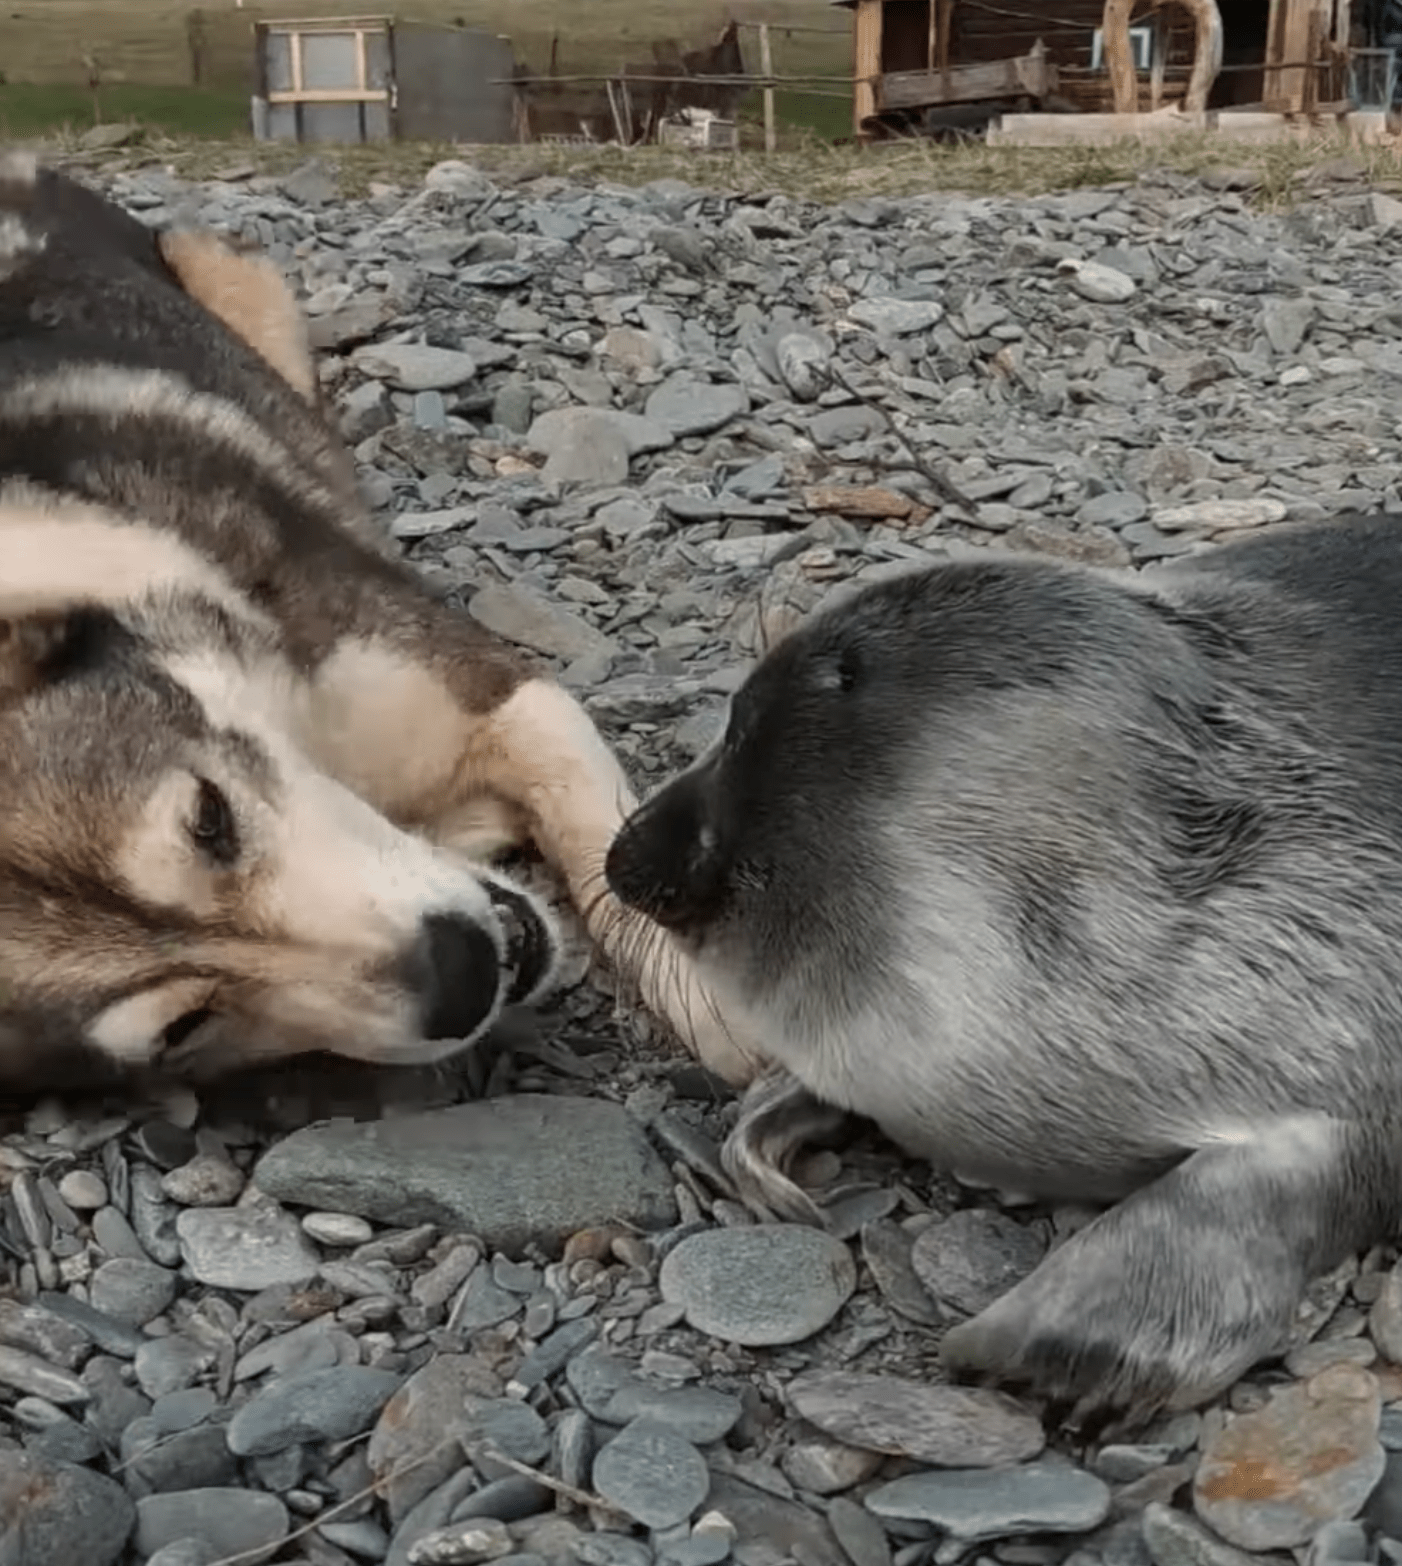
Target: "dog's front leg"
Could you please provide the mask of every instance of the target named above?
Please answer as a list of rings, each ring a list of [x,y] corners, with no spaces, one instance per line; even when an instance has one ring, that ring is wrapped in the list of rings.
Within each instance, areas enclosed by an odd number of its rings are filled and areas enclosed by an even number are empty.
[[[703,1063],[734,1084],[748,1083],[761,1063],[762,1051],[730,1026],[700,982],[691,961],[660,926],[619,903],[605,884],[604,860],[615,835],[636,803],[619,763],[581,706],[559,685],[544,679],[529,679],[482,719],[469,747],[465,794],[469,799],[480,791],[522,811],[528,832],[548,862],[563,875],[593,943],[648,1009],[669,1023]]]

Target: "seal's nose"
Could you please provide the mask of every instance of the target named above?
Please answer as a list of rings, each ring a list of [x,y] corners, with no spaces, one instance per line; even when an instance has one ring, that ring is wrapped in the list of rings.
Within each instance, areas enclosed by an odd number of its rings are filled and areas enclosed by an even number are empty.
[[[422,1005],[421,1031],[427,1040],[469,1038],[495,1010],[505,978],[496,946],[487,932],[464,915],[440,913],[426,916],[422,921],[411,964]]]

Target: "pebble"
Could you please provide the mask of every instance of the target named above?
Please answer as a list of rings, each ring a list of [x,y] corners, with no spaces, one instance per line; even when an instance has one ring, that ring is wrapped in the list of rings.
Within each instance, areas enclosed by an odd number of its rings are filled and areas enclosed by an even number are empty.
[[[1068,1463],[1048,1458],[1028,1465],[995,1469],[930,1471],[906,1475],[875,1488],[864,1497],[867,1508],[879,1518],[934,1523],[956,1546],[1023,1533],[1085,1533],[1099,1526],[1109,1513],[1112,1492],[1102,1481]],[[956,1559],[959,1552],[944,1548],[938,1554],[942,1560]]]
[[[241,1171],[226,1158],[203,1152],[187,1163],[167,1172],[161,1182],[164,1195],[184,1206],[209,1207],[227,1207],[235,1202],[244,1188],[245,1179]]]
[[[207,1285],[251,1293],[280,1284],[303,1284],[317,1272],[319,1261],[315,1251],[309,1246],[296,1219],[270,1204],[232,1208],[190,1208],[182,1212],[176,1224],[184,1261],[198,1281]]]
[[[1160,1502],[1151,1502],[1145,1507],[1142,1517],[1142,1537],[1154,1566],[1249,1566],[1254,1557],[1221,1541],[1189,1516]]]
[[[70,1170],[58,1183],[58,1193],[68,1205],[78,1211],[93,1211],[106,1205],[108,1198],[107,1186],[99,1176],[88,1170]]]
[[[1002,1466],[1035,1457],[1046,1443],[1042,1425],[1033,1413],[1010,1397],[987,1389],[957,1387],[854,1372],[811,1370],[793,1379],[786,1392],[796,1412],[827,1434],[850,1445],[943,1466],[967,1468]]]
[[[386,343],[358,349],[353,357],[359,368],[367,375],[382,379],[401,390],[412,392],[451,389],[473,379],[477,372],[476,362],[470,355],[458,351],[414,343]]]
[[[1194,1503],[1198,1516],[1226,1541],[1250,1552],[1286,1548],[1306,1543],[1323,1523],[1354,1518],[1382,1476],[1386,1458],[1378,1436],[1381,1407],[1377,1383],[1370,1371],[1342,1363],[1321,1372],[1308,1381],[1283,1388],[1259,1411],[1238,1416],[1204,1447],[1194,1482]]]
[[[684,1240],[665,1257],[658,1280],[663,1299],[683,1306],[690,1326],[711,1336],[746,1346],[789,1344],[808,1338],[831,1321],[856,1288],[856,1269],[848,1247],[821,1231],[797,1225],[776,1224],[706,1231]]]
[[[1044,1256],[1045,1245],[1035,1232],[993,1211],[969,1207],[923,1230],[913,1244],[910,1262],[919,1281],[938,1302],[966,1315],[975,1315],[1030,1274]]]
[[[216,1558],[270,1550],[284,1539],[290,1528],[290,1517],[281,1499],[265,1492],[227,1487],[208,1487],[147,1496],[136,1502],[136,1548],[148,1556],[179,1541],[195,1537],[218,1552]]]
[[[1119,270],[1093,261],[1084,261],[1067,258],[1060,263],[1059,269],[1066,277],[1072,288],[1083,298],[1098,303],[1124,303],[1134,297],[1138,290],[1134,280]]]
[[[664,1426],[647,1419],[639,1419],[628,1425],[597,1454],[592,1471],[595,1491],[634,1520],[652,1528],[669,1528],[688,1519],[706,1498],[711,1483],[706,1462],[695,1446]]]
[[[60,1461],[31,1452],[0,1450],[0,1560],[9,1566],[114,1566],[121,1558],[136,1517],[136,1508],[119,1483],[76,1463]]]
[[[398,1390],[403,1378],[393,1372],[352,1365],[312,1371],[276,1378],[240,1408],[227,1428],[228,1449],[240,1458],[274,1454],[296,1444],[319,1441],[343,1441],[370,1428],[388,1399]]]
[[[89,1285],[90,1303],[94,1309],[118,1321],[134,1327],[144,1326],[164,1311],[175,1297],[177,1282],[174,1273],[148,1260],[118,1257],[104,1263],[94,1272]]]
[[[305,1233],[313,1240],[328,1247],[343,1248],[358,1246],[369,1242],[373,1237],[373,1227],[362,1218],[351,1214],[324,1212],[312,1212],[303,1215],[301,1222]]]
[[[646,1229],[670,1222],[674,1214],[670,1177],[640,1128],[619,1106],[600,1100],[522,1094],[366,1124],[342,1123],[306,1128],[278,1143],[258,1164],[255,1177],[260,1188],[286,1201],[347,1210],[387,1223],[413,1223],[428,1220],[478,1235],[487,1245],[512,1253],[531,1243],[557,1244],[604,1213]]]

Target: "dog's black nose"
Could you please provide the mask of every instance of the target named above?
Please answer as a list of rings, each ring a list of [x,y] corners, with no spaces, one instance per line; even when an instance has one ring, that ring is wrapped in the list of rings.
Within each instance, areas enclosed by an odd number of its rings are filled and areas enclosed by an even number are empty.
[[[485,888],[502,924],[506,937],[505,965],[509,980],[506,1003],[515,1004],[531,994],[546,977],[555,960],[556,937],[527,897],[497,882],[486,882]]]
[[[428,1040],[468,1038],[494,1010],[504,977],[497,949],[489,934],[468,918],[454,914],[432,914],[423,919],[411,964],[422,1003],[422,1034]]]

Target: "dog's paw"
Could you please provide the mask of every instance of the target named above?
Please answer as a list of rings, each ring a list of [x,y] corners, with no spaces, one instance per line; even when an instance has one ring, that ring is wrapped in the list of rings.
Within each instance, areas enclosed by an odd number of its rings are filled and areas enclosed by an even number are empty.
[[[1068,1424],[1089,1437],[1130,1434],[1164,1411],[1193,1407],[1212,1398],[1284,1343],[1298,1295],[1298,1283],[1285,1258],[1273,1255],[1270,1247],[1243,1247],[1231,1256],[1223,1235],[1197,1234],[1188,1220],[1177,1235],[1156,1234],[1157,1225],[1141,1226],[1117,1209],[1097,1220],[1046,1259],[1027,1279],[971,1320],[948,1331],[940,1352],[950,1374],[1033,1396],[1045,1403],[1050,1421]]]

